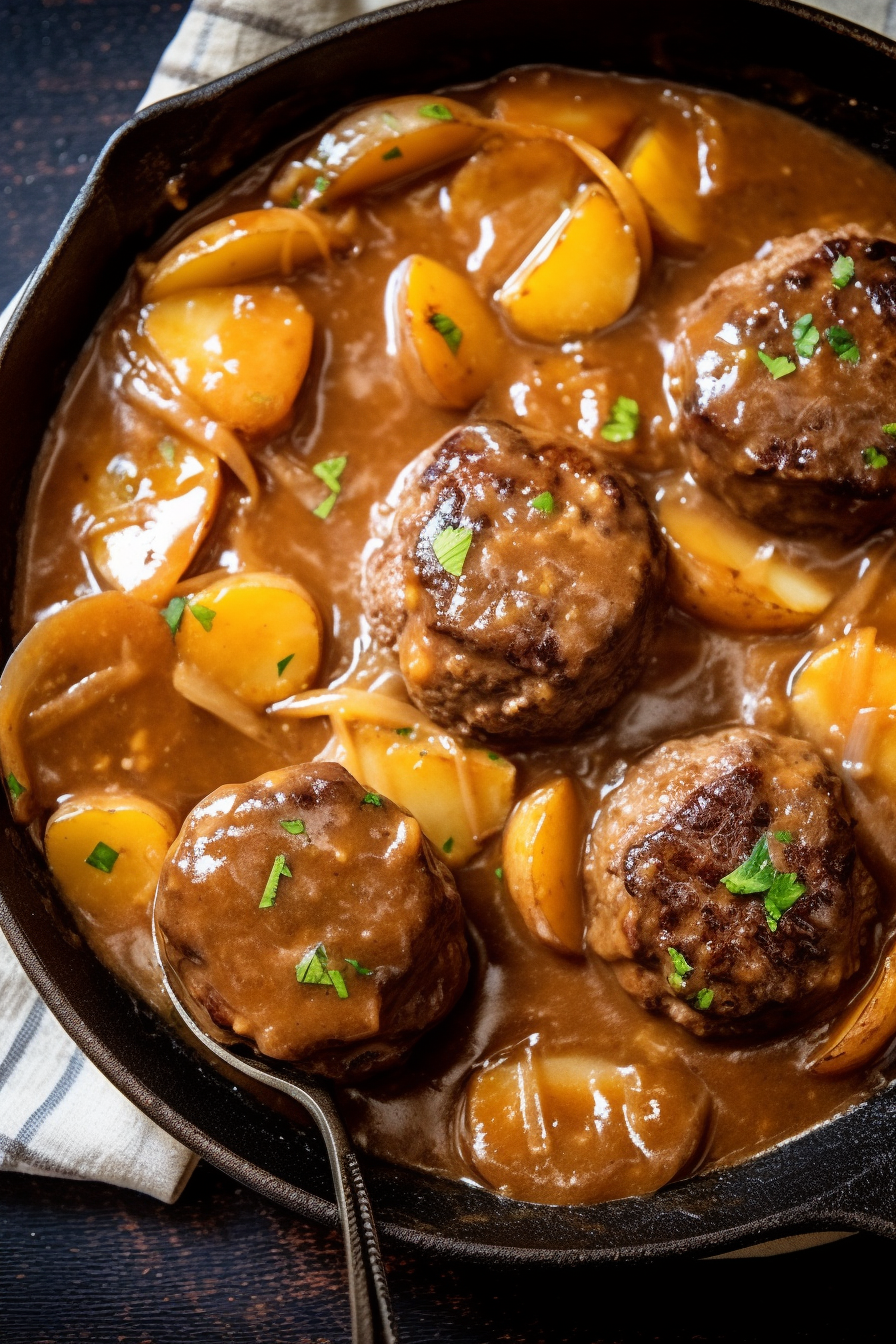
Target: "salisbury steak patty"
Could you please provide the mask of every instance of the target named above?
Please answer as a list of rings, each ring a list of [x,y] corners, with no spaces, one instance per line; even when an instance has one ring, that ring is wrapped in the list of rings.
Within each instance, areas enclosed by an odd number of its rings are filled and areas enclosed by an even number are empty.
[[[622,985],[648,1008],[661,1010],[702,1036],[784,1028],[829,1004],[841,986],[859,967],[861,949],[876,910],[877,888],[856,855],[852,820],[843,801],[841,782],[805,743],[743,727],[664,744],[633,768],[607,802],[592,832],[586,864],[590,947],[614,965]],[[755,890],[737,895],[722,882],[749,859],[763,839],[768,848],[764,876],[729,883]],[[778,893],[796,894],[800,885],[805,889],[782,914],[774,906]],[[751,867],[762,868],[762,844]]]
[[[331,762],[296,766],[212,793],[189,814],[162,870],[154,911],[170,964],[188,995],[219,1027],[254,1042],[260,1052],[335,1078],[355,1077],[397,1062],[420,1035],[448,1012],[464,988],[469,967],[461,903],[453,880],[412,817],[388,800],[366,792],[344,768]]]
[[[374,635],[396,650],[411,699],[439,724],[476,734],[527,738],[570,734],[616,701],[636,680],[664,608],[665,547],[653,519],[636,487],[619,470],[569,444],[530,438],[508,424],[493,422],[459,428],[418,457],[396,482],[382,545],[367,557],[364,600]],[[436,552],[448,528],[461,530],[471,543],[461,566],[441,564]]]
[[[873,238],[856,224],[834,232],[818,230],[774,241],[760,258],[726,271],[684,312],[671,368],[672,390],[679,405],[681,431],[696,478],[740,514],[783,534],[802,535],[823,532],[854,540],[896,518],[896,440],[882,430],[896,420],[896,242]],[[772,359],[786,357],[796,368],[776,378],[760,359],[759,350]]]

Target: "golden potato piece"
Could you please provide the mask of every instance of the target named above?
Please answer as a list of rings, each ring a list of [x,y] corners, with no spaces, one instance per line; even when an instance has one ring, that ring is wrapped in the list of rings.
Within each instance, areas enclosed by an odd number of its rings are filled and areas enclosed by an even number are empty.
[[[650,1063],[622,1066],[583,1054],[552,1052],[535,1037],[474,1071],[467,1090],[461,1134],[474,1169],[495,1189],[514,1198],[557,1203],[559,1189],[564,1203],[587,1203],[650,1193],[692,1168],[701,1155],[711,1110],[706,1086],[687,1067]]]
[[[813,1071],[823,1074],[840,1074],[849,1072],[872,1063],[883,1054],[896,1035],[896,950],[891,949],[871,984],[835,1023],[821,1051],[812,1062]]]
[[[304,690],[313,683],[319,668],[322,646],[322,625],[315,603],[300,585],[288,577],[272,573],[240,573],[206,587],[182,603],[175,637],[178,656],[210,681],[222,686],[256,711]]]
[[[149,341],[183,388],[205,412],[228,427],[251,434],[261,432],[280,422],[290,409],[304,380],[311,355],[313,320],[292,290],[283,286],[209,288],[177,293],[147,307],[143,325]]]
[[[523,83],[503,88],[495,102],[494,115],[508,122],[540,124],[554,127],[578,137],[599,149],[606,150],[618,143],[631,125],[636,115],[636,103],[624,91],[596,86],[594,92],[583,92],[578,80],[574,89],[571,81],[554,72],[546,88]]]
[[[289,275],[333,249],[347,246],[351,238],[346,219],[334,222],[323,216],[309,216],[296,210],[275,207],[237,213],[204,225],[175,245],[158,261],[145,282],[143,294],[145,302],[153,302],[185,290],[243,284],[267,275]]]
[[[467,279],[430,258],[415,253],[399,265],[390,281],[390,310],[394,348],[416,393],[431,405],[456,409],[468,408],[484,394],[495,377],[501,357],[501,339],[499,323]]]
[[[701,245],[705,238],[705,222],[702,196],[698,138],[692,122],[672,123],[647,128],[636,140],[620,166],[643,198],[653,228],[666,245],[676,250]]]
[[[559,952],[581,953],[583,933],[582,892],[579,872],[581,848],[581,812],[574,784],[569,778],[563,777],[531,793],[516,806],[505,827],[502,858],[504,881],[531,934]]]
[[[666,490],[658,507],[659,520],[670,544],[669,586],[677,606],[700,619],[728,628],[767,631],[799,630],[811,624],[828,605],[834,594],[820,579],[779,556],[774,539],[730,513],[714,500],[687,484]]]
[[[111,458],[91,473],[91,486],[84,501],[94,520],[88,531],[88,548],[95,568],[109,585],[153,603],[164,601],[196,555],[214,519],[221,491],[221,473],[218,459],[212,453],[174,435],[148,432],[129,438]]]
[[[524,336],[537,341],[556,342],[590,334],[614,323],[626,313],[635,300],[641,275],[641,262],[633,230],[610,195],[598,183],[583,187],[569,208],[565,210],[495,297],[517,330]]]

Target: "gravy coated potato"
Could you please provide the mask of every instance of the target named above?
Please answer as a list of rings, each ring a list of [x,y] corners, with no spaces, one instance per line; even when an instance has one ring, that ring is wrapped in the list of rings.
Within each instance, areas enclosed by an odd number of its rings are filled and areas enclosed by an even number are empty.
[[[582,188],[573,202],[561,215],[495,297],[520,335],[538,341],[558,343],[579,336],[587,336],[617,321],[629,310],[637,293],[641,275],[641,262],[634,233],[611,196],[596,183]]]
[[[644,201],[652,227],[666,245],[674,249],[700,245],[706,236],[701,196],[701,178],[697,138],[692,125],[666,124],[647,128],[637,139],[621,165],[623,170],[633,183]]]
[[[515,808],[504,830],[502,858],[504,881],[531,934],[559,952],[581,953],[583,938],[582,890],[579,873],[582,841],[580,807],[574,784],[568,777],[562,777],[526,796]]]
[[[323,630],[318,610],[308,593],[291,578],[273,573],[239,573],[195,593],[183,607],[175,637],[178,655],[211,681],[218,683],[256,710],[307,689],[314,681],[320,664]]]
[[[518,1199],[550,1202],[559,1184],[575,1192],[576,1202],[588,1203],[653,1192],[682,1174],[699,1157],[706,1138],[711,1105],[705,1084],[685,1066],[650,1063],[622,1066],[576,1052],[553,1051],[535,1037],[475,1071],[467,1088],[463,1132],[472,1164],[482,1179],[502,1194]]]
[[[467,409],[484,394],[496,375],[501,353],[501,333],[495,317],[467,279],[433,259],[417,254],[406,259],[397,269],[390,282],[390,305],[395,345],[414,392],[431,405],[455,409]]]
[[[561,72],[552,72],[552,79],[540,88],[530,84],[524,88],[517,86],[504,87],[495,102],[494,115],[507,122],[537,124],[551,126],[578,137],[601,150],[609,150],[622,139],[637,114],[633,101],[621,90],[602,89],[590,96],[564,89],[565,80]]]
[[[294,292],[285,286],[255,286],[249,287],[220,287],[178,292],[150,305],[145,311],[144,330],[156,352],[170,368],[178,382],[205,412],[229,427],[254,435],[279,423],[290,410],[305,377],[312,351],[313,320]]]

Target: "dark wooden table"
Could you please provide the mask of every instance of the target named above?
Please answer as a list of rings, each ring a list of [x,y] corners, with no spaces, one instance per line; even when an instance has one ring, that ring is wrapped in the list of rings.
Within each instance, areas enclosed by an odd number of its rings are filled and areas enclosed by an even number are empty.
[[[346,1340],[347,1307],[340,1245],[336,1236],[304,1223],[205,1167],[200,1167],[178,1205],[168,1208],[142,1196],[97,1185],[0,1174],[0,1341],[4,1344],[202,1344],[206,1341],[312,1344]],[[670,1262],[653,1267],[557,1272],[497,1273],[390,1256],[389,1271],[403,1336],[413,1344],[444,1341],[448,1344],[600,1344],[690,1340],[751,1341],[893,1340],[890,1274],[896,1270],[896,1246],[864,1236],[777,1260],[701,1263]],[[187,6],[138,0],[0,0],[0,308],[39,259],[105,139],[130,113]]]

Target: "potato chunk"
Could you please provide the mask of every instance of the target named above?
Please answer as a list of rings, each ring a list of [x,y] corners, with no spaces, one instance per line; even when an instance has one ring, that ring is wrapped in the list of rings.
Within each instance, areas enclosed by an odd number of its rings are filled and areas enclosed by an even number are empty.
[[[636,140],[620,166],[643,198],[653,228],[665,245],[672,250],[690,249],[705,242],[706,225],[704,199],[708,186],[706,169],[701,170],[701,153],[705,160],[707,133],[715,141],[718,128],[714,120],[694,113],[691,118],[667,122],[647,128]]]
[[[582,896],[579,872],[582,836],[580,806],[573,782],[565,776],[531,793],[518,804],[505,827],[503,842],[503,872],[507,888],[531,933],[557,951],[578,953],[582,950],[583,928]]]
[[[775,540],[754,526],[739,519],[711,498],[687,484],[665,491],[658,508],[659,519],[670,544],[670,589],[677,605],[698,618],[727,628],[766,631],[799,630],[811,624],[829,604],[834,594],[820,579],[784,559],[778,552]]]
[[[176,635],[177,655],[210,681],[222,686],[256,711],[304,690],[313,683],[319,668],[322,646],[322,625],[315,603],[300,585],[288,577],[272,573],[241,573],[214,583],[191,596],[182,609]]]
[[[824,1074],[843,1074],[868,1065],[880,1057],[896,1035],[896,950],[891,949],[870,985],[835,1023],[821,1051],[812,1062],[813,1071]]]
[[[393,274],[390,283],[390,310],[395,348],[415,392],[431,405],[457,409],[468,408],[484,394],[496,375],[501,355],[500,329],[494,316],[467,279],[430,258],[417,254],[406,259]]]
[[[636,102],[623,89],[603,88],[595,82],[594,92],[583,92],[577,80],[575,88],[571,87],[573,81],[559,72],[553,72],[547,87],[519,84],[503,88],[495,102],[494,111],[496,116],[507,122],[537,124],[554,127],[578,137],[599,149],[606,150],[618,143],[631,125],[636,115]]]
[[[473,1165],[484,1180],[503,1194],[522,1199],[557,1203],[560,1190],[566,1203],[594,1202],[650,1193],[679,1176],[701,1156],[711,1106],[705,1085],[685,1066],[650,1063],[622,1066],[583,1054],[552,1052],[535,1037],[474,1071],[466,1095],[463,1135]]]
[[[312,346],[313,320],[293,291],[283,286],[216,287],[177,293],[147,307],[143,325],[150,342],[180,384],[207,414],[229,427],[254,435],[276,425],[289,412],[307,372]]]
[[[556,342],[590,334],[614,323],[626,313],[634,301],[641,277],[641,262],[634,232],[614,200],[600,185],[591,184],[582,188],[569,208],[565,210],[495,297],[521,335],[537,341]]]

